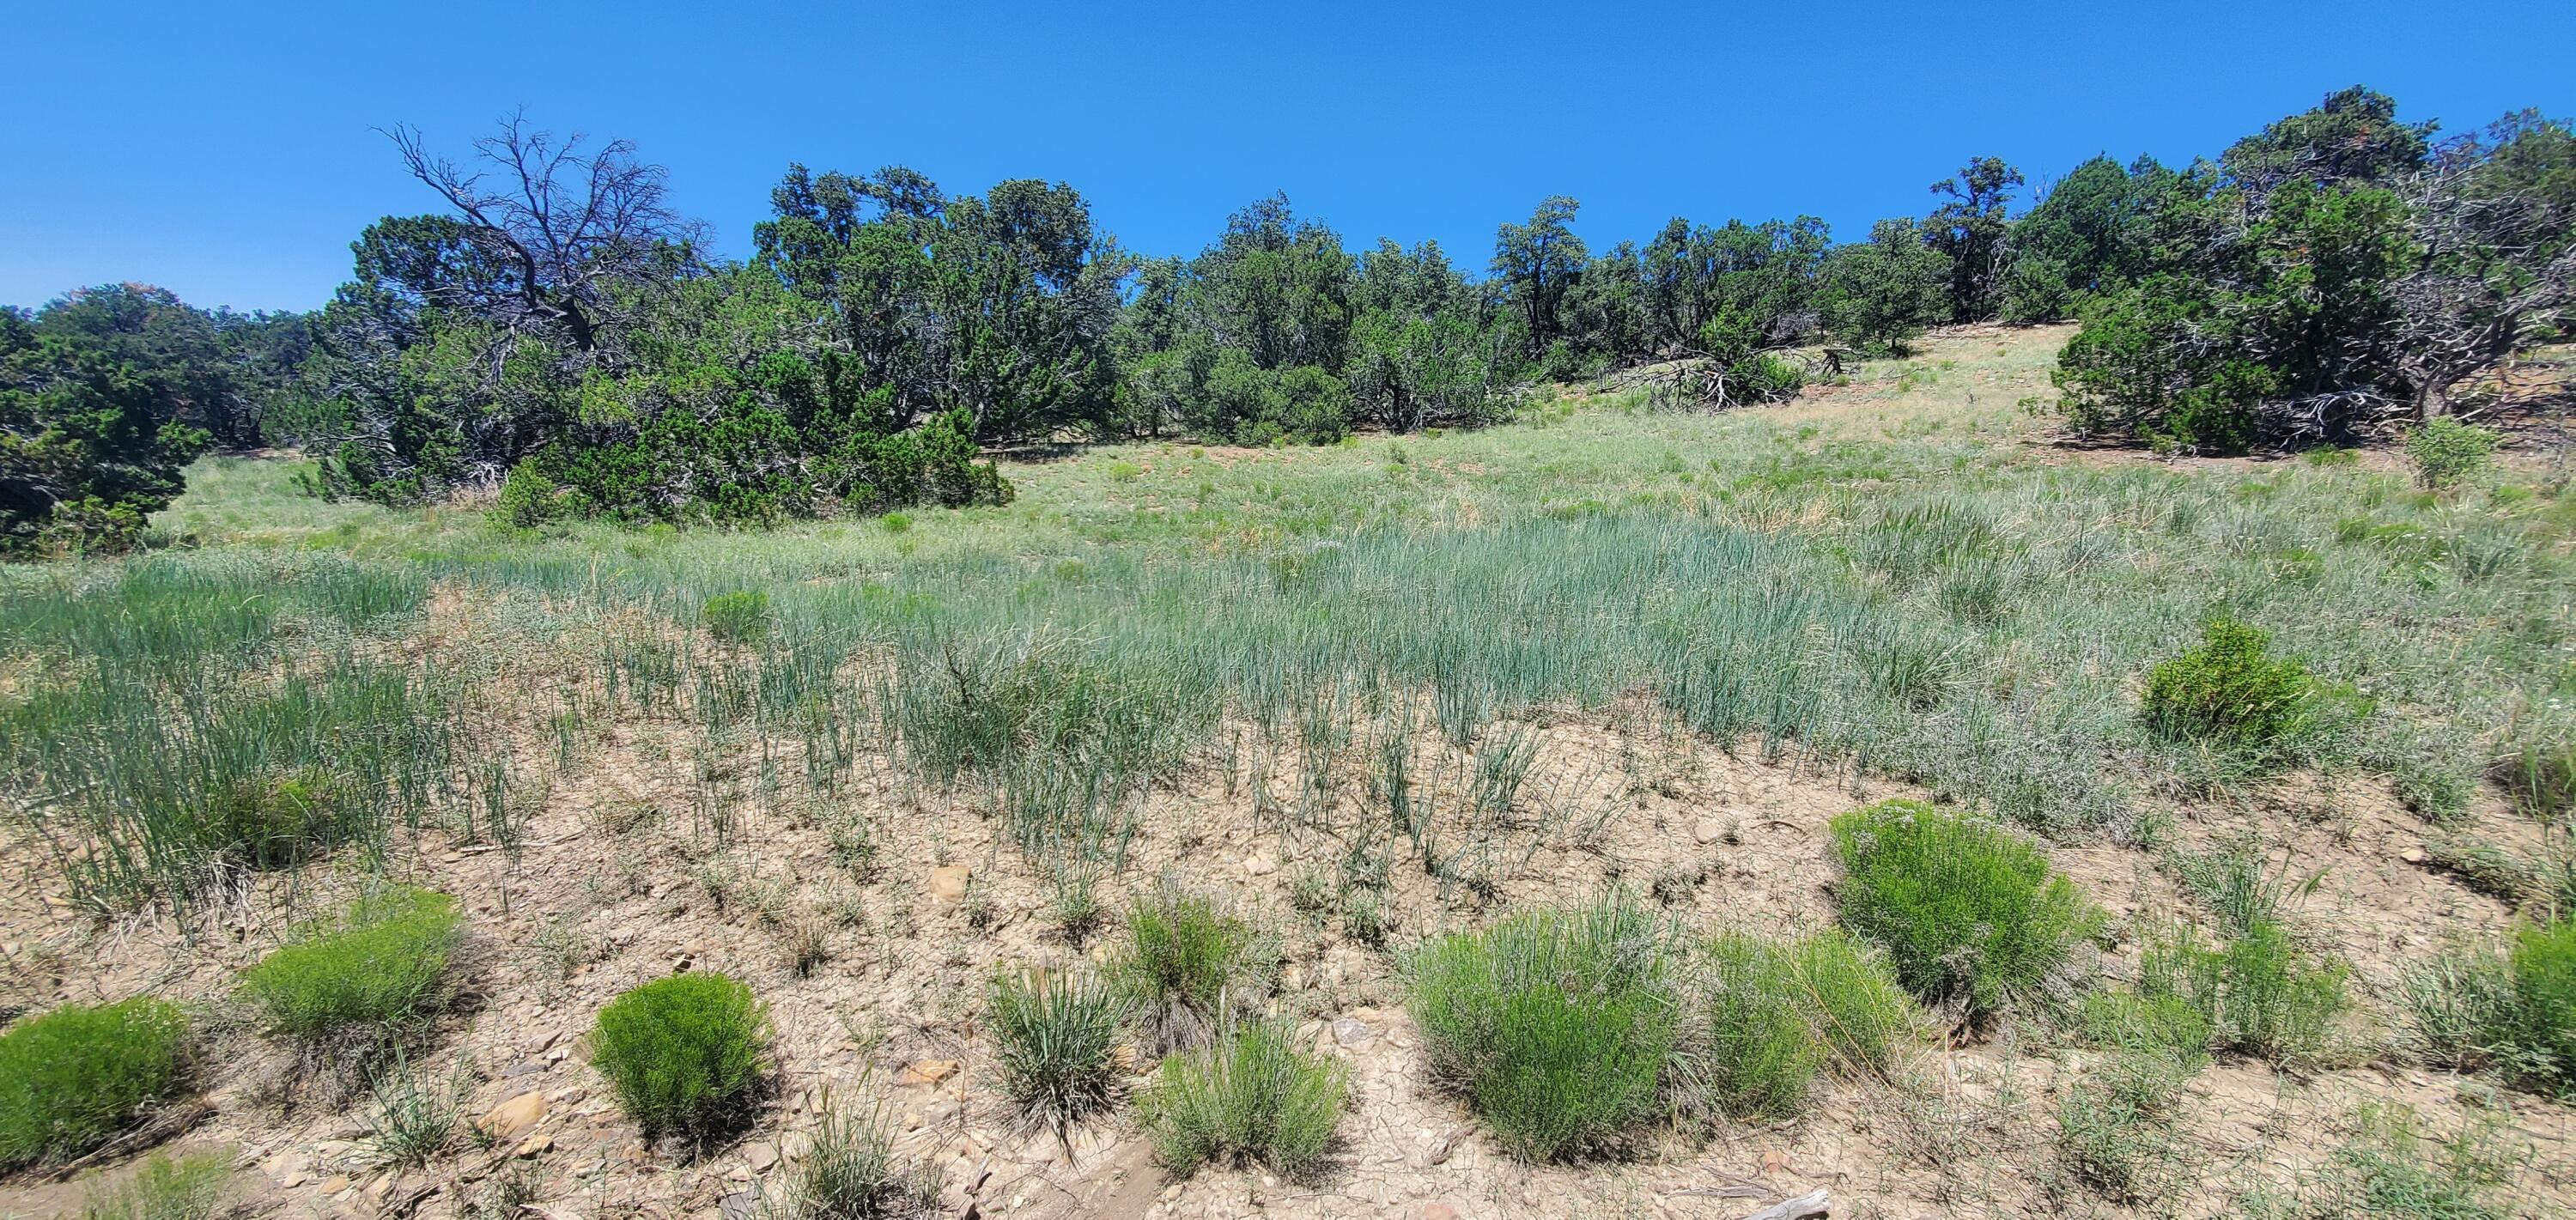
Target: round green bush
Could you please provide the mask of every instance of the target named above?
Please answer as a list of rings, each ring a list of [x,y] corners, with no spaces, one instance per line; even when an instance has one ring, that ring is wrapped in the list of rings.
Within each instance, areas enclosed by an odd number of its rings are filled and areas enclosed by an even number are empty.
[[[2222,619],[2205,626],[2202,643],[2152,667],[2143,701],[2151,728],[2168,737],[2218,743],[2257,753],[2268,752],[2301,731],[2312,720],[2317,700],[2316,683],[2300,663],[2267,656],[2268,634],[2238,621]]]
[[[175,1094],[182,1081],[187,1039],[186,1020],[175,1006],[146,996],[101,1006],[70,1005],[20,1022],[0,1037],[0,1170],[75,1156],[114,1134],[149,1104]]]
[[[724,975],[691,973],[656,980],[623,993],[601,1010],[592,1041],[593,1064],[607,1079],[621,1108],[650,1138],[670,1131],[705,1136],[729,1129],[745,1118],[765,1079],[769,1033],[766,1011],[745,984]]]
[[[772,626],[768,593],[758,590],[742,590],[712,596],[703,604],[701,617],[709,632],[720,640],[731,643],[750,642],[766,636]]]
[[[308,925],[295,939],[243,973],[243,992],[263,1009],[273,1032],[310,1041],[359,1030],[382,1030],[433,1013],[444,1000],[448,963],[462,935],[462,917],[454,897],[412,887],[400,887],[357,901],[337,919]]]
[[[1623,1145],[1662,1111],[1659,1087],[1675,1038],[1676,1010],[1662,935],[1646,915],[1621,901],[1579,910],[1534,909],[1481,932],[1452,935],[1429,945],[1409,963],[1409,1009],[1423,1034],[1433,1076],[1456,1087],[1508,1151],[1531,1161],[1576,1156]]]
[[[1138,1102],[1138,1119],[1165,1165],[1182,1177],[1214,1162],[1257,1163],[1291,1177],[1310,1168],[1329,1147],[1348,1097],[1348,1069],[1339,1061],[1301,1049],[1292,1027],[1273,1021],[1250,1021],[1222,1031],[1213,1046],[1201,1051],[1168,1057],[1162,1062],[1156,1084]]]
[[[2077,947],[2099,927],[2101,916],[2050,863],[2037,844],[1998,825],[1941,811],[1921,802],[1893,800],[1839,815],[1829,828],[1843,874],[1838,893],[1843,924],[1885,948],[1901,983],[1930,1004],[1956,1006],[1965,1019],[1975,1020],[2013,1000],[2034,997],[2070,964]]]

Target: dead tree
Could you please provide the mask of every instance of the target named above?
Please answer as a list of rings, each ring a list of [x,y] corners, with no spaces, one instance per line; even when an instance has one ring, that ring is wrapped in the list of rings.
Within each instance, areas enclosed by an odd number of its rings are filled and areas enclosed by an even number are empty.
[[[693,259],[703,229],[667,206],[665,169],[637,161],[633,144],[621,138],[586,153],[578,132],[559,142],[513,113],[496,134],[474,141],[475,166],[463,166],[426,150],[418,130],[399,126],[389,133],[410,173],[441,196],[464,224],[466,240],[496,273],[475,285],[469,308],[516,331],[534,326],[556,330],[578,353],[592,353],[615,320],[617,286],[661,281]]]
[[[2566,319],[2576,304],[2576,198],[2520,180],[2502,154],[2518,144],[2562,160],[2576,154],[2576,144],[2563,129],[2525,114],[2441,145],[2408,187],[2414,258],[2392,289],[2401,327],[2395,346],[2395,370],[2411,392],[2411,414],[2422,423],[2450,413],[2453,387],[2494,370]]]

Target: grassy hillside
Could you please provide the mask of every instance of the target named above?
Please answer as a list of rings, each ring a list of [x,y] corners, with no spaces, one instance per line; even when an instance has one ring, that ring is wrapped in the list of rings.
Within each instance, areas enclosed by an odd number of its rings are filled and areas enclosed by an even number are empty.
[[[896,1159],[942,1171],[946,1205],[997,1213],[1232,1214],[1249,1194],[1288,1214],[1564,1214],[1696,1208],[1727,1182],[1738,1212],[1815,1187],[1882,1214],[2330,1212],[2391,1173],[2479,1215],[2532,1214],[2569,1198],[2568,1111],[2491,1060],[2425,1044],[2426,971],[2491,949],[2574,894],[2555,801],[2576,735],[2576,492],[2537,457],[2436,497],[2386,454],[2172,464],[2050,445],[2039,400],[2063,329],[1956,331],[1780,409],[1663,413],[1614,385],[1538,403],[1489,429],[1263,450],[1148,443],[1012,456],[1013,505],[746,531],[504,530],[471,504],[412,514],[301,497],[293,459],[208,459],[154,529],[175,544],[141,558],[0,572],[0,756],[15,795],[1,843],[32,884],[0,901],[14,1010],[153,993],[199,1006],[213,1111],[198,1136],[258,1152],[241,1188],[315,1211],[370,1191],[465,1215],[516,1190],[583,1209],[706,1210],[757,1178],[775,1201],[816,1164],[816,1114],[881,1095]],[[1407,961],[1429,939],[1623,891],[1674,946],[1674,996],[1697,995],[1692,944],[1716,932],[1814,933],[1836,920],[1835,814],[1896,796],[2029,833],[2106,919],[1993,1015],[1924,993],[1920,1030],[1754,1123],[1662,1097],[1651,1132],[1570,1165],[1522,1165],[1532,1145],[1430,1067]],[[1258,932],[1224,991],[1343,1063],[1353,1107],[1320,1170],[1209,1169],[1166,1186],[1127,1108],[1017,1127],[1001,1113],[1020,1080],[991,980],[1037,965],[1086,971],[1169,889],[1205,896]],[[538,1088],[548,1149],[456,1137],[396,1160],[356,1135],[389,1087],[383,1069],[341,1070],[240,1011],[233,974],[388,879],[458,896],[471,926],[452,989],[369,1036],[469,1115]],[[675,970],[732,974],[769,1004],[774,1084],[696,1157],[646,1150],[576,1046],[612,995]],[[2315,1026],[2285,1034],[2182,985],[2215,1029],[2152,1070],[2102,1023],[2178,960],[2225,979],[2276,929],[2282,978],[2338,981]],[[2297,666],[2298,711],[2261,737],[2178,731],[2144,707],[2152,673],[2222,620],[2252,625]],[[1154,1088],[1140,1072],[1197,1026],[1134,1038],[1110,1095]]]

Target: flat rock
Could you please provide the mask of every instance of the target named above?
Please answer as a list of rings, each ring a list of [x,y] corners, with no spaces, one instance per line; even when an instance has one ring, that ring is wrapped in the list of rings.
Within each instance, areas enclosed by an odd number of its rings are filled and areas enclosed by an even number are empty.
[[[1360,1020],[1347,1016],[1336,1019],[1332,1024],[1332,1031],[1335,1042],[1346,1047],[1361,1045],[1376,1036],[1376,1031]]]
[[[743,1152],[745,1161],[754,1172],[765,1172],[776,1165],[780,1159],[779,1149],[775,1145],[765,1142],[755,1142],[745,1145]]]
[[[1265,876],[1276,872],[1278,865],[1273,858],[1265,854],[1256,854],[1246,858],[1243,867],[1246,874],[1255,877]]]
[[[896,1084],[907,1087],[928,1087],[935,1086],[953,1077],[960,1069],[960,1063],[955,1060],[921,1059],[910,1062],[897,1076]]]
[[[951,865],[932,868],[928,880],[928,894],[934,901],[944,903],[955,903],[963,901],[971,876],[970,867],[963,865]]]
[[[1693,838],[1697,844],[1706,845],[1715,842],[1723,837],[1726,829],[1724,824],[1720,819],[1713,817],[1705,817],[1698,820],[1693,827]]]
[[[502,1102],[476,1120],[476,1126],[495,1141],[516,1138],[541,1121],[546,1113],[546,1101],[541,1091],[529,1090]]]

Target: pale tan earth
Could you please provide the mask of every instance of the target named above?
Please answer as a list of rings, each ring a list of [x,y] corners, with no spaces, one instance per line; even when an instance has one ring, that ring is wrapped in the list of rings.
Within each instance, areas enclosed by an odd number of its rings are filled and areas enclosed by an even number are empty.
[[[860,884],[832,860],[826,834],[791,810],[745,813],[732,851],[712,852],[673,811],[691,800],[685,761],[657,755],[661,725],[614,725],[591,766],[553,786],[520,854],[448,848],[435,832],[393,864],[396,874],[461,896],[473,922],[467,1006],[441,1030],[436,1063],[466,1055],[475,1073],[467,1113],[539,1096],[543,1115],[488,1149],[403,1175],[368,1172],[343,1090],[242,1028],[221,1037],[204,1070],[211,1111],[182,1144],[228,1150],[259,1207],[279,1216],[453,1215],[523,1151],[544,1173],[540,1203],[549,1217],[709,1216],[785,1171],[824,1097],[881,1099],[902,1131],[898,1151],[943,1169],[949,1206],[991,1216],[1736,1216],[1823,1186],[1840,1216],[2119,1214],[2056,1177],[2048,1095],[2087,1060],[2010,1029],[1974,1045],[1928,1046],[1904,1080],[1833,1085],[1806,1121],[1729,1129],[1704,1144],[1675,1134],[1628,1162],[1533,1168],[1506,1159],[1427,1077],[1387,959],[1291,909],[1289,877],[1338,859],[1339,841],[1255,812],[1250,777],[1202,770],[1192,788],[1156,800],[1125,885],[1167,874],[1228,895],[1281,942],[1283,1005],[1304,1016],[1317,1047],[1350,1061],[1355,1090],[1340,1149],[1311,1181],[1214,1171],[1168,1185],[1129,1121],[1115,1116],[1081,1128],[1069,1156],[1050,1133],[1019,1134],[993,1090],[978,1014],[983,982],[1002,966],[1075,955],[1043,922],[1047,885],[972,807],[884,779],[867,795],[884,851],[875,878]],[[1726,753],[1677,732],[1642,703],[1542,720],[1522,829],[1505,833],[1494,873],[1503,904],[1582,900],[1615,875],[1641,890],[1669,868],[1704,874],[1671,912],[1694,928],[1781,931],[1827,923],[1833,910],[1823,831],[1832,814],[1904,790]],[[781,1087],[755,1131],[697,1160],[642,1147],[585,1062],[582,1039],[600,1003],[624,987],[682,969],[722,971],[751,982],[772,1007]],[[2288,783],[2259,808],[2202,811],[2177,827],[2187,841],[2211,839],[2255,817],[2325,881],[2298,911],[2301,928],[2358,964],[2365,992],[2383,992],[2396,965],[2509,923],[2505,907],[2415,863],[2421,825],[2374,785]],[[143,917],[100,927],[46,897],[42,863],[19,842],[13,862],[35,881],[5,894],[9,1000],[33,1007],[154,991],[224,1014],[233,973],[272,947],[283,929],[354,883],[352,876],[263,877],[191,927]],[[2393,1063],[2388,1009],[2375,1004],[2351,1026],[2348,1063],[2303,1075],[2222,1062],[2193,1081],[2188,1129],[2210,1189],[2311,1164],[2358,1102],[2400,1099],[2443,1126],[2502,1100],[2485,1084]],[[2181,910],[2173,885],[2141,850],[2103,843],[2058,849],[2056,859],[2125,925]],[[2540,1197],[2570,1198],[2567,1109],[2515,1095],[2512,1129],[2536,1149],[2528,1186]],[[1478,902],[1463,889],[1444,898],[1418,866],[1395,875],[1396,943],[1476,920]],[[783,960],[783,923],[822,920],[831,957],[803,978]],[[70,1213],[80,1196],[70,1185],[17,1184],[10,1215]],[[2488,806],[2468,829],[2525,850],[2529,823]],[[1277,805],[1292,806],[1304,781],[1283,759],[1268,780]],[[735,873],[723,911],[695,873],[707,865]],[[1360,763],[1353,758],[1334,800],[1356,801]],[[963,869],[966,894],[939,893]]]

